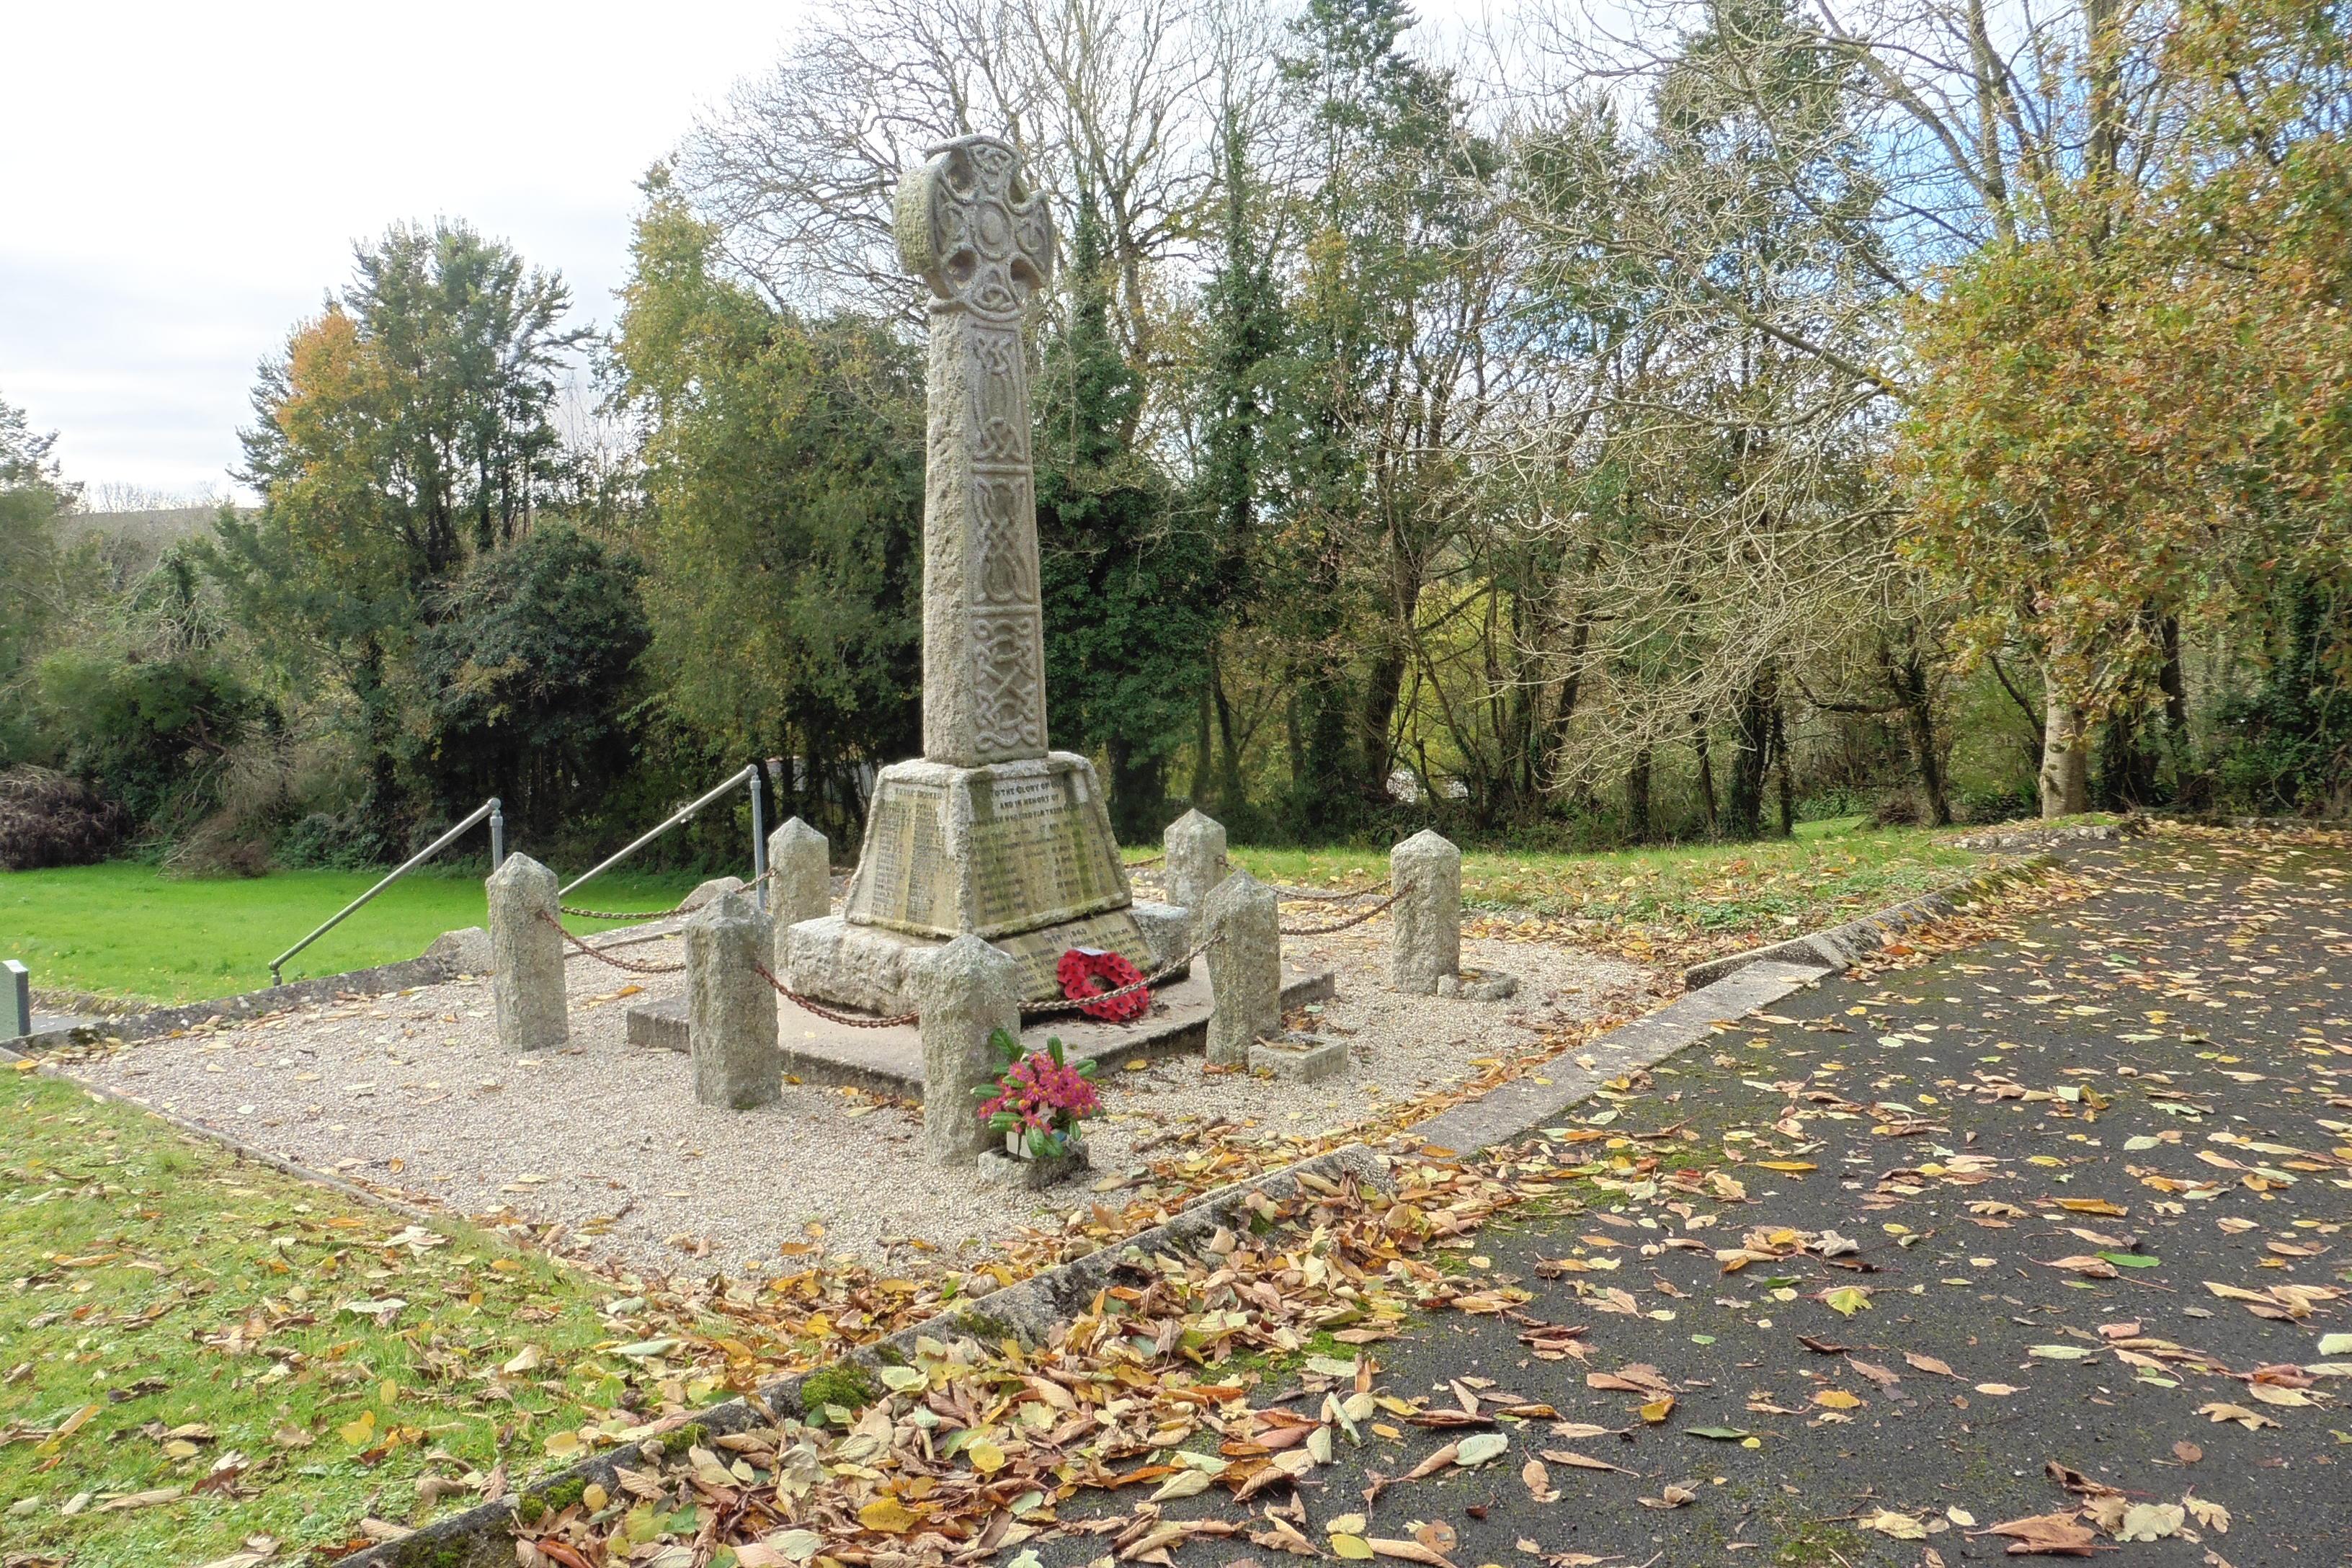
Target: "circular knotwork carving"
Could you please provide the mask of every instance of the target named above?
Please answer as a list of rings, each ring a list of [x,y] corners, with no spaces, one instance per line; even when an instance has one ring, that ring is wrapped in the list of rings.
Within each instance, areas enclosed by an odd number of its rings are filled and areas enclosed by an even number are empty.
[[[927,163],[902,180],[897,201],[896,229],[903,267],[924,279],[938,299],[992,315],[1015,314],[1047,281],[1052,268],[1053,227],[1044,197],[1025,184],[1015,150],[997,138],[973,134],[932,148]]]

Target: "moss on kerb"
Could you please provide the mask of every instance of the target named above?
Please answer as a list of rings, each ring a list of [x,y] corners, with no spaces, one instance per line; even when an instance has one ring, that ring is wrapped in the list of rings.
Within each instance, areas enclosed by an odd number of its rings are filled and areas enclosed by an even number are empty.
[[[517,1501],[517,1513],[527,1522],[534,1522],[551,1514],[558,1512],[582,1500],[587,1483],[583,1477],[564,1478],[523,1494]]]
[[[999,1344],[1007,1340],[1017,1340],[1020,1336],[1012,1322],[1003,1317],[975,1310],[968,1310],[956,1315],[950,1321],[955,1331],[991,1345]]]
[[[390,1561],[394,1568],[465,1568],[479,1555],[485,1561],[509,1556],[502,1548],[507,1533],[500,1530],[493,1537],[461,1534],[439,1538],[414,1537],[400,1542]]]
[[[827,1405],[851,1410],[859,1410],[874,1403],[879,1395],[879,1387],[869,1370],[855,1362],[840,1361],[810,1372],[803,1379],[799,1391],[803,1410],[813,1416],[821,1416]]]

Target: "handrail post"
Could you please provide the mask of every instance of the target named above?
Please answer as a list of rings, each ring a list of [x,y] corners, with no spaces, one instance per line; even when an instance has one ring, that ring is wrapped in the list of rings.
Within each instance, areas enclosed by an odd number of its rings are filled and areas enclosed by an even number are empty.
[[[494,874],[503,863],[505,857],[505,825],[501,801],[498,796],[489,799],[490,870]]]
[[[766,849],[763,811],[761,770],[757,761],[747,769],[751,822],[753,879],[757,906],[763,913],[769,909],[769,898],[766,872]]]

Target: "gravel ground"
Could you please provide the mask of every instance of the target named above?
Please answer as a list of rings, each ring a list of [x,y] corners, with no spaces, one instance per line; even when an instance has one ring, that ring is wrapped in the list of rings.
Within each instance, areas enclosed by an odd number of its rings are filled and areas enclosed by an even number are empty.
[[[751,1112],[714,1111],[693,1101],[689,1064],[678,1054],[625,1044],[627,1007],[684,988],[678,974],[635,980],[575,954],[570,964],[572,1045],[553,1053],[511,1056],[495,1042],[488,980],[465,980],[176,1038],[142,1042],[74,1067],[82,1078],[290,1158],[474,1215],[506,1211],[537,1223],[562,1222],[565,1244],[585,1245],[623,1267],[659,1274],[688,1268],[756,1275],[785,1267],[776,1247],[820,1237],[829,1252],[877,1261],[909,1256],[915,1241],[976,1258],[1026,1226],[1057,1227],[1085,1186],[1034,1195],[982,1188],[969,1175],[923,1164],[915,1115],[857,1092],[787,1084],[780,1103]],[[1139,1151],[1216,1121],[1254,1124],[1270,1140],[1342,1128],[1381,1106],[1458,1081],[1473,1061],[1533,1042],[1544,1025],[1584,1019],[1643,980],[1634,965],[1532,942],[1465,942],[1465,967],[1502,969],[1521,978],[1520,995],[1499,1005],[1402,996],[1388,991],[1386,921],[1339,935],[1293,942],[1289,960],[1337,966],[1339,993],[1308,1024],[1350,1041],[1349,1075],[1312,1087],[1203,1073],[1197,1058],[1178,1058],[1129,1073],[1107,1061],[1106,1111],[1088,1134],[1102,1190],[1126,1184]],[[629,948],[632,959],[676,962],[675,937]]]

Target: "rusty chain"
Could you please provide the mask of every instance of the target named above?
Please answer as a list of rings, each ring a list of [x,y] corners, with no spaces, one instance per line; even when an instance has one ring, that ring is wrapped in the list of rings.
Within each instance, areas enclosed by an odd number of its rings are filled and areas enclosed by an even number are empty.
[[[1365,909],[1342,921],[1327,925],[1308,927],[1278,927],[1281,935],[1287,936],[1313,936],[1334,933],[1361,924],[1397,903],[1403,895],[1405,889],[1399,889],[1379,903]]]
[[[684,912],[683,904],[666,910],[632,912],[602,910],[561,904],[557,907],[561,914],[579,918],[604,921],[643,922],[662,920]]]
[[[912,1012],[887,1017],[862,1017],[845,1014],[828,1008],[792,990],[765,965],[755,961],[752,967],[778,994],[812,1015],[844,1026],[861,1028],[886,1028],[918,1023],[919,1015]]]
[[[1355,890],[1323,890],[1294,888],[1279,885],[1269,885],[1281,901],[1306,902],[1354,902],[1376,895],[1380,890],[1378,886]]]
[[[1123,863],[1125,868],[1131,871],[1148,868],[1160,865],[1166,860],[1166,855],[1161,854]]]
[[[682,973],[686,967],[684,962],[665,964],[621,959],[590,944],[562,927],[559,919],[541,910],[537,912],[537,918],[553,927],[563,939],[582,952],[616,969],[630,973],[651,975]]]

